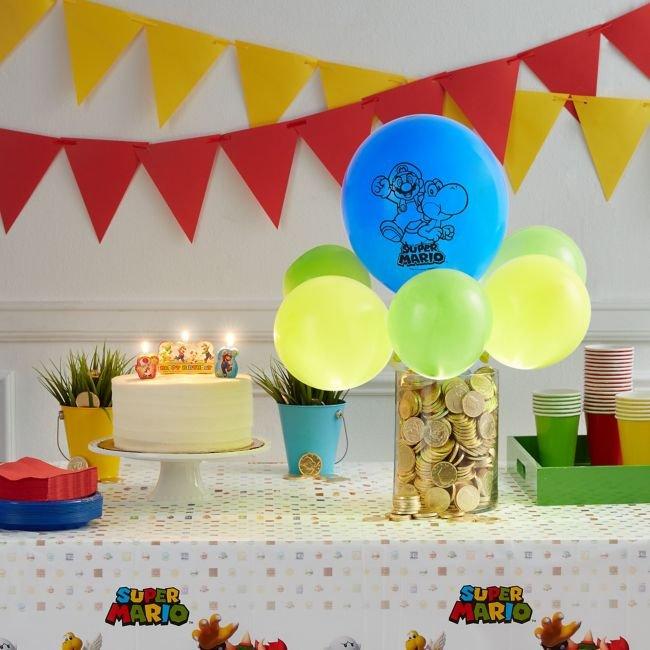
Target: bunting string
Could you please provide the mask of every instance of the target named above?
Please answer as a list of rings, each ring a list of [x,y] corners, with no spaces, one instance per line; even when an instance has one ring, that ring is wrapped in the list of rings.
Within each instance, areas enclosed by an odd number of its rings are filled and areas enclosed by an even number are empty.
[[[142,163],[188,239],[193,241],[213,164],[221,146],[275,227],[279,227],[297,139],[303,139],[336,181],[342,183],[345,170],[355,150],[370,132],[373,118],[400,113],[394,91],[389,91],[387,102],[380,96],[374,101],[362,101],[299,119],[232,132],[154,143],[49,136],[0,128],[0,215],[7,233],[59,151],[64,149],[98,240],[102,240],[138,167]],[[504,165],[514,190],[518,189],[565,103],[570,102],[576,109],[588,148],[605,195],[608,200],[650,123],[650,101],[525,91],[515,91],[512,116],[504,147]],[[415,104],[426,113],[441,109],[440,93],[424,93],[416,84],[412,96],[405,96],[407,111]],[[407,89],[410,85],[399,88],[403,94]]]
[[[0,213],[5,231],[9,231],[58,152],[64,149],[98,240],[102,240],[137,169],[141,162],[189,240],[194,238],[206,189],[218,150],[222,148],[273,224],[278,228],[297,140],[302,138],[339,184],[356,148],[370,132],[374,118],[384,122],[413,113],[443,114],[475,130],[503,163],[514,191],[518,190],[564,105],[579,123],[606,199],[610,198],[650,122],[650,100],[596,97],[600,35],[604,36],[647,76],[650,71],[650,3],[615,19],[512,56],[414,80],[399,75],[320,60],[251,43],[230,40],[84,0],[63,0],[72,71],[79,104],[90,95],[117,59],[142,30],[146,36],[159,124],[166,124],[200,80],[230,44],[236,48],[250,129],[157,143],[58,137],[0,129]],[[2,0],[0,7],[0,61],[45,16],[57,0]],[[318,68],[328,110],[287,122],[278,121]],[[551,92],[516,90],[520,64],[528,66]]]
[[[306,55],[225,38],[87,0],[62,0],[73,77],[78,103],[82,104],[141,31],[145,31],[159,124],[163,126],[180,107],[191,91],[228,46],[235,46],[250,127],[277,122],[315,71],[319,70],[328,109],[337,108],[383,91],[406,84],[409,80],[401,74],[374,70],[322,60]],[[503,60],[510,65],[510,76],[516,79],[519,60],[523,61],[551,92],[579,95],[596,95],[601,34],[646,75],[650,77],[650,2],[617,18],[513,55]],[[1,0],[0,5],[0,63],[56,4],[56,0]],[[489,83],[482,75],[492,73],[501,81],[507,81],[496,73],[499,61],[491,61],[481,65],[443,73],[430,78],[441,80],[452,96],[460,94],[459,83],[466,84],[473,73],[475,83]],[[476,111],[471,107],[479,92],[461,101],[454,99],[471,120]],[[494,120],[502,124],[505,112],[502,106]],[[506,89],[506,97],[496,100],[507,106],[510,91]],[[497,138],[497,149],[502,149],[504,137]],[[567,109],[577,117],[573,104],[567,103]]]

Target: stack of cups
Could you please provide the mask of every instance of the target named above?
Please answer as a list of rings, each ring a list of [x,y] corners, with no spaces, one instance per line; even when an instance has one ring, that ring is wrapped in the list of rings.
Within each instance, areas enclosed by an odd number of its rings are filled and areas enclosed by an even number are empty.
[[[620,465],[622,461],[617,421],[615,416],[616,404],[615,397],[617,393],[632,390],[633,383],[634,348],[605,345],[587,345],[585,349],[584,400],[589,450],[592,465]]]
[[[557,467],[574,465],[575,457],[580,416],[582,408],[580,391],[571,389],[548,389],[533,392],[533,411],[535,416],[540,460],[541,465]]]
[[[643,391],[639,390],[620,393],[616,396],[616,416],[620,438],[623,465],[650,465],[650,390]]]

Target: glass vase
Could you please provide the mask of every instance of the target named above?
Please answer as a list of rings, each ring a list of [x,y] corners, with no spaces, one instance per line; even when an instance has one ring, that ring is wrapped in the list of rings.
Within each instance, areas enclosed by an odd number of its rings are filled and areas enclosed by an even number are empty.
[[[471,372],[441,382],[427,378],[408,370],[396,372],[395,406],[396,410],[393,508],[391,516],[393,520],[435,517],[450,518],[487,511],[495,507],[498,494],[498,411],[499,397],[497,372],[489,366],[482,366]]]

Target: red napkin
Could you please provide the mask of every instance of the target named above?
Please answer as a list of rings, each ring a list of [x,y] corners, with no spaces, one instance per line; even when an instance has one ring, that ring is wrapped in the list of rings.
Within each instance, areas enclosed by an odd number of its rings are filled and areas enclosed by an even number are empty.
[[[97,471],[95,467],[79,470],[72,470],[60,468],[35,458],[25,457],[17,461],[0,464],[0,499],[4,500],[27,501],[54,501],[83,498],[93,495],[97,490]]]

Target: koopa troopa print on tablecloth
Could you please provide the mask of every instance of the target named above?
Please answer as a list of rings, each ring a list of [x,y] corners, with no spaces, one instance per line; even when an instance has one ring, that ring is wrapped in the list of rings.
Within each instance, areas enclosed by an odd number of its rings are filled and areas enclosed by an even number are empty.
[[[452,120],[435,115],[414,115],[394,120],[377,130],[365,140],[353,157],[343,183],[342,205],[345,225],[354,251],[373,276],[395,292],[416,274],[432,269],[446,268],[459,270],[478,279],[482,276],[495,256],[505,235],[508,209],[508,193],[503,169],[486,144],[472,131]]]

